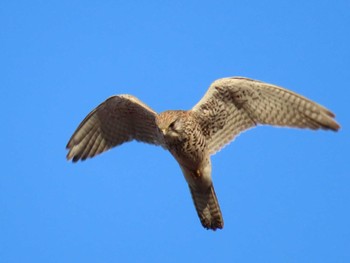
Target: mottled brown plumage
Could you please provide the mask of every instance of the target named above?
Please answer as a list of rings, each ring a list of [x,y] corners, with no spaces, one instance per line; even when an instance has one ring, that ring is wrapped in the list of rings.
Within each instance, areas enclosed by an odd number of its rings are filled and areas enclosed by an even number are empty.
[[[170,151],[179,164],[189,186],[194,204],[202,224],[205,228],[214,230],[223,228],[223,219],[211,178],[211,166],[210,157],[235,138],[240,133],[259,124],[288,127],[331,130],[337,131],[340,127],[334,119],[334,114],[322,106],[284,88],[254,80],[240,77],[218,79],[212,83],[204,97],[190,111],[168,111],[158,114],[138,99],[130,95],[119,95],[111,97],[97,107],[84,119],[70,139],[67,145],[68,152],[67,159],[74,162],[92,157],[113,147],[132,140],[140,141],[161,146]]]

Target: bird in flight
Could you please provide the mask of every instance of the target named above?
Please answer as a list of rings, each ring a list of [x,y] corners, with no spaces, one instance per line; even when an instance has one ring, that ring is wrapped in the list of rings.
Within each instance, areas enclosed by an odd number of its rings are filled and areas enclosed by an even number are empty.
[[[334,119],[335,115],[324,107],[302,96],[281,87],[259,81],[241,77],[220,78],[212,83],[203,98],[190,110],[169,110],[158,114],[148,106],[132,95],[116,95],[109,98],[88,114],[78,127],[70,139],[66,147],[69,151],[66,158],[75,162],[93,157],[114,147],[133,140],[160,146],[169,151],[177,161],[188,184],[195,207],[203,227],[214,230],[223,228],[224,223],[220,207],[214,189],[211,174],[211,156],[228,144],[238,135],[242,132],[258,125],[270,125],[284,127],[306,128],[314,130],[320,129],[337,131],[340,127]]]

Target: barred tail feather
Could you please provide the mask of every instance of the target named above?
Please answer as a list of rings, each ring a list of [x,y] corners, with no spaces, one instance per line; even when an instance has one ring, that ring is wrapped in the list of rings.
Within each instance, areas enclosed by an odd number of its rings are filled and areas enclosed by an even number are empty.
[[[211,185],[206,191],[195,189],[190,186],[190,189],[193,201],[199,217],[202,224],[206,229],[211,229],[215,231],[217,228],[222,229],[224,224],[222,215],[218,201],[215,192],[213,185]]]

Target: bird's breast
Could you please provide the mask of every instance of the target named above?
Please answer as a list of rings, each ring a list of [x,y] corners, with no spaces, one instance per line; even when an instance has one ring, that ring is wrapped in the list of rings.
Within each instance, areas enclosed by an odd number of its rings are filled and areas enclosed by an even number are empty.
[[[168,148],[169,150],[179,163],[188,167],[194,168],[200,166],[200,165],[206,157],[208,152],[204,137],[202,138],[195,134],[189,134],[185,140],[179,141],[175,143],[171,143]]]

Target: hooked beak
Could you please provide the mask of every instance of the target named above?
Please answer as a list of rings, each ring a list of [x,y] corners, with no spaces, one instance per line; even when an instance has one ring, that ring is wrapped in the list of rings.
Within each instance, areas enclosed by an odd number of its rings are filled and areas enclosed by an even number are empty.
[[[165,135],[167,133],[167,129],[165,127],[164,129],[160,129],[163,135]]]

